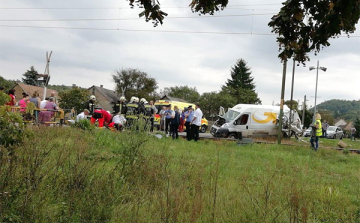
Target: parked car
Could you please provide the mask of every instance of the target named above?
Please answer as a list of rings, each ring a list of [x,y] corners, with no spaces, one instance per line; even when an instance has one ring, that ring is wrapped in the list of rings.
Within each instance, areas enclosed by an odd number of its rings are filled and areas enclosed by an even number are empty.
[[[303,136],[306,137],[310,137],[311,136],[311,132],[312,128],[310,126],[308,129],[304,131]]]
[[[342,139],[344,136],[343,130],[339,127],[333,126],[329,126],[326,132],[327,132],[327,138],[337,139],[336,138]]]

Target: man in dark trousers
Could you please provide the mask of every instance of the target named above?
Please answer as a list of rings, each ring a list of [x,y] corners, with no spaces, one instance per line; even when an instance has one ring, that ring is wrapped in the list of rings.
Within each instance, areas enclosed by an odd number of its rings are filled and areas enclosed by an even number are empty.
[[[186,134],[186,138],[187,140],[191,140],[193,138],[191,134],[191,122],[193,118],[194,114],[194,112],[192,108],[192,106],[189,106],[187,110],[184,114],[185,118]]]
[[[203,114],[200,108],[200,106],[198,102],[195,107],[195,109],[194,116],[191,123],[191,129],[192,135],[194,138],[195,142],[199,140],[199,130],[201,126],[201,122]]]
[[[94,111],[95,107],[95,105],[96,97],[93,95],[91,95],[89,100],[85,103],[85,109],[87,109],[90,113],[88,114],[92,115]]]

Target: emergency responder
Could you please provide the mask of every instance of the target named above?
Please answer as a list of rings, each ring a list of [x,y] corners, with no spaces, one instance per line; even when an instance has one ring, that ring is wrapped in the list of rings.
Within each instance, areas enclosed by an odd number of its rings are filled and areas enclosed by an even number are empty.
[[[116,116],[119,113],[125,115],[126,113],[126,98],[123,96],[121,96],[119,100],[114,104],[113,108],[114,112],[113,112]]]
[[[146,123],[145,128],[146,129],[150,124],[150,131],[152,131],[153,127],[153,118],[151,123],[151,121],[152,115],[153,117],[154,111],[152,105],[147,102],[145,98],[143,98],[140,100],[139,109],[139,113],[144,119]]]
[[[83,108],[88,110],[90,115],[92,115],[94,111],[96,99],[97,98],[93,95],[91,95],[89,100],[85,103],[85,108]]]
[[[105,124],[105,126],[107,126],[111,123],[112,119],[112,115],[108,111],[101,109],[95,109],[90,120],[91,124],[94,124],[96,121],[97,120],[99,124],[99,128],[103,128]]]
[[[137,102],[139,101],[137,97],[132,96],[128,104],[126,105],[127,109],[126,112],[127,123],[127,127],[131,127],[131,126],[135,120],[138,120],[139,110],[139,104]]]
[[[310,141],[312,147],[316,152],[318,149],[319,145],[318,141],[320,136],[321,138],[322,134],[322,129],[321,116],[318,112],[315,117],[316,120],[315,121],[311,126],[312,128],[312,133]]]

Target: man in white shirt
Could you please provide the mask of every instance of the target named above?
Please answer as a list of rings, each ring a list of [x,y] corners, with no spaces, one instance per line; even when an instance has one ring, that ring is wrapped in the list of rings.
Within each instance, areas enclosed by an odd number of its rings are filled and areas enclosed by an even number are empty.
[[[49,99],[48,97],[46,98],[44,99],[46,100],[41,101],[40,104],[40,109],[44,109],[45,106]]]
[[[90,112],[88,111],[90,110],[84,109],[84,111],[77,115],[76,120],[76,122],[79,122],[81,120],[86,120],[87,118],[87,114],[88,116]]]
[[[191,122],[191,127],[192,135],[195,141],[198,141],[199,137],[199,129],[201,126],[201,122],[203,114],[200,108],[200,106],[198,102],[195,107],[194,117],[193,118]]]
[[[112,121],[114,124],[114,128],[115,128],[120,131],[122,131],[123,127],[124,126],[126,122],[126,118],[122,115],[120,114],[118,114],[114,116],[112,120]]]

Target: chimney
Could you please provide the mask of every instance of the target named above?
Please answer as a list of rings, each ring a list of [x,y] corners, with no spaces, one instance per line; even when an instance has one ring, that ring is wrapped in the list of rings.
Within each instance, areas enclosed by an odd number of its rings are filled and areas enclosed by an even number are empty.
[[[100,88],[103,88],[103,85],[100,85]]]

